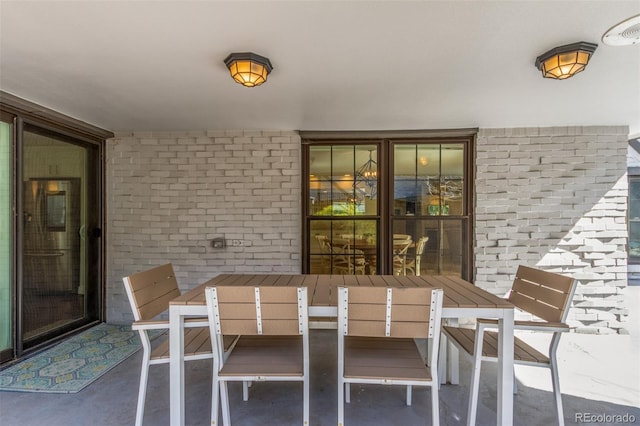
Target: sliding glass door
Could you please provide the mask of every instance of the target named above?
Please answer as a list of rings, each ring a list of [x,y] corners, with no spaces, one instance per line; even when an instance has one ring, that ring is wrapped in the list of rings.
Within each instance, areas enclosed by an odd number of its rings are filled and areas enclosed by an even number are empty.
[[[20,201],[22,208],[20,241],[21,251],[21,294],[19,310],[20,337],[23,349],[27,349],[86,324],[99,319],[99,267],[100,225],[99,149],[98,145],[82,141],[32,125],[26,124],[22,136],[22,149]]]

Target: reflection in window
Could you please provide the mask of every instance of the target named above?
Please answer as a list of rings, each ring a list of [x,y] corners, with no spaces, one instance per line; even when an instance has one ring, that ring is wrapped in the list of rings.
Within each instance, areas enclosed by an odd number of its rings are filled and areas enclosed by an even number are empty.
[[[309,214],[313,216],[346,216],[373,215],[377,213],[376,201],[378,185],[377,162],[377,149],[375,145],[321,145],[310,147],[309,157],[310,161],[308,186],[309,190]]]
[[[394,216],[406,216],[422,215],[434,216],[463,215],[464,185],[464,148],[462,144],[437,144],[425,145],[404,144],[394,146]]]
[[[465,196],[465,144],[456,143],[406,144],[394,144],[393,199],[392,224],[394,235],[408,235],[413,242],[405,263],[412,268],[403,267],[400,273],[427,274],[446,274],[463,275],[465,268],[463,261],[466,223],[464,200]],[[394,272],[398,269],[394,265]]]

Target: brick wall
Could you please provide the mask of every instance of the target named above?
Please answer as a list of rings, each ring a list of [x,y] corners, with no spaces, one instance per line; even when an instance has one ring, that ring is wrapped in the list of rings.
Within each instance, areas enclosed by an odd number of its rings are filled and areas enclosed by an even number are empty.
[[[510,287],[518,265],[523,264],[570,275],[579,281],[568,320],[577,332],[598,333],[625,332],[624,321],[628,318],[622,302],[627,281],[627,237],[626,216],[627,200],[626,161],[628,128],[623,126],[603,127],[588,127],[526,128],[518,129],[484,129],[479,132],[477,142],[475,249],[476,284],[502,296]]]
[[[241,272],[280,273],[300,273],[300,139],[296,132],[227,131],[223,132],[143,133],[118,134],[107,142],[107,234],[107,321],[117,323],[129,323],[133,319],[122,282],[122,276],[172,261],[182,291],[187,290],[220,273]],[[212,249],[211,240],[215,238],[224,238],[229,243],[225,249]]]
[[[221,272],[300,272],[300,140],[296,132],[236,132],[143,133],[119,134],[107,143],[107,317],[109,322],[130,322],[132,318],[121,280],[122,276],[166,262],[173,263],[183,291]],[[627,314],[621,303],[626,285],[626,165],[627,127],[591,127],[481,129],[477,139],[475,265],[476,284],[502,296],[510,288],[517,265],[524,264],[575,276],[580,281],[569,320],[577,331],[598,333],[623,332]],[[211,239],[221,237],[234,244],[221,251],[210,247]]]

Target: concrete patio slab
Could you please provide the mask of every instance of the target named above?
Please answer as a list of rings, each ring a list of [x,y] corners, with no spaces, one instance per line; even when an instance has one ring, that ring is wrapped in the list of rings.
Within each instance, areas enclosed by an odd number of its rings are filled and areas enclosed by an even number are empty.
[[[635,418],[635,424],[640,424],[640,337],[638,324],[640,287],[629,287],[628,298],[631,310],[630,335],[604,335],[566,334],[561,341],[558,355],[566,425],[588,424],[595,425],[615,424],[615,420]],[[137,353],[81,392],[67,395],[35,393],[0,392],[0,426],[26,426],[46,424],[52,426],[91,425],[130,425],[134,423],[141,354]],[[352,403],[346,407],[346,422],[349,426],[408,425],[430,424],[429,390],[414,390],[412,407],[404,406],[404,389],[374,386],[352,386]],[[240,387],[231,387],[232,422],[236,425],[297,425],[302,421],[301,384],[256,383],[251,389],[249,402],[242,402]],[[335,330],[316,330],[311,333],[312,354],[311,399],[311,425],[335,425],[337,420],[336,365],[336,343]],[[521,426],[543,426],[556,424],[549,372],[544,369],[517,366],[518,393],[515,397],[515,424]],[[187,425],[209,425],[211,365],[208,361],[190,362],[186,370],[187,414]],[[465,425],[466,417],[470,364],[462,357],[459,385],[442,385],[440,393],[440,416],[442,425]],[[168,365],[151,367],[144,425],[169,425]],[[481,379],[478,425],[493,425],[496,418],[496,365],[484,362]],[[536,337],[535,344],[544,346],[545,341]]]

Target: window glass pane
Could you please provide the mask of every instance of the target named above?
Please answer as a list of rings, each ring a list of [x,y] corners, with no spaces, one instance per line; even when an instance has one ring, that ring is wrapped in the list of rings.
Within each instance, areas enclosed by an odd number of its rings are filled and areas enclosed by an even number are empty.
[[[629,178],[629,210],[628,214],[629,228],[629,260],[635,263],[640,261],[640,179],[636,178]]]
[[[330,267],[331,261],[329,245],[330,240],[329,237],[331,233],[331,222],[323,220],[314,220],[310,222],[310,234],[309,238],[310,242],[310,273],[315,274],[328,274],[331,272]]]
[[[375,146],[363,145],[332,146],[310,147],[310,172],[308,180],[309,196],[309,214],[319,216],[344,216],[377,215],[376,197],[378,184],[377,179],[377,151]]]
[[[419,201],[419,213],[423,216],[429,216],[438,215],[440,211],[440,196],[439,192],[440,174],[440,154],[441,144],[432,144],[430,145],[419,145],[417,151],[417,172],[418,184],[421,194]]]
[[[309,173],[311,177],[315,177],[319,179],[329,179],[331,172],[331,146],[318,145],[320,146],[309,146]]]
[[[629,218],[633,220],[640,220],[640,178],[630,178],[629,181]]]
[[[394,195],[393,214],[396,216],[412,216],[416,214],[416,204],[419,200],[421,192],[419,188],[416,174],[417,156],[417,146],[412,144],[399,144],[394,147]]]
[[[354,175],[354,146],[333,146],[332,153],[332,215],[337,216],[354,216],[358,210],[358,206],[355,200]]]
[[[448,145],[442,145],[441,158],[441,194],[441,209],[440,213],[444,215],[464,215],[464,210],[463,202],[464,198],[463,194],[464,182],[464,147],[460,144],[450,144]]]
[[[629,226],[629,259],[640,262],[640,221],[630,221]]]
[[[328,274],[356,274],[375,273],[377,246],[377,232],[375,220],[313,220],[309,223],[311,228],[310,237],[311,273]]]
[[[12,348],[11,339],[12,322],[11,311],[11,203],[11,174],[10,167],[11,161],[10,157],[11,125],[5,122],[0,122],[0,350]]]
[[[434,220],[395,220],[393,228],[393,244],[392,253],[394,253],[393,268],[395,274],[408,275],[422,275],[430,273],[438,273],[439,269],[439,253],[438,244],[439,238],[438,221]],[[401,252],[404,240],[409,240],[410,244],[405,253]]]
[[[355,150],[354,190],[355,188],[354,200],[360,207],[359,211],[362,214],[373,215],[377,215],[377,202],[379,185],[378,178],[378,155],[376,146],[372,145],[356,145]]]
[[[460,275],[462,272],[462,251],[463,243],[462,221],[452,221],[448,220],[442,222],[442,247],[442,264],[440,273],[445,274],[451,274]]]

